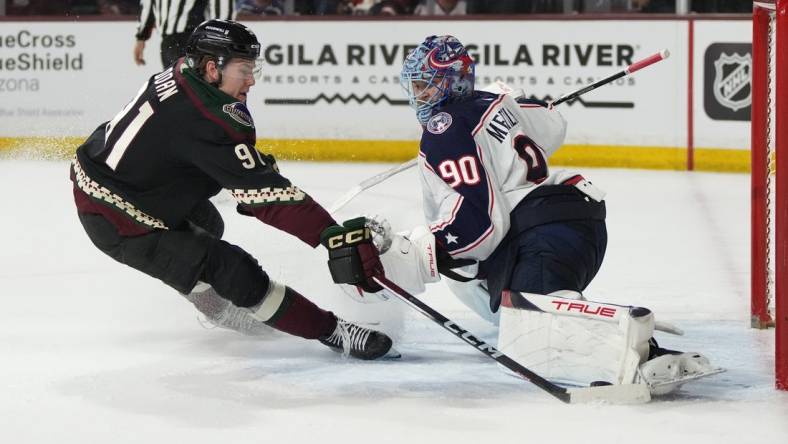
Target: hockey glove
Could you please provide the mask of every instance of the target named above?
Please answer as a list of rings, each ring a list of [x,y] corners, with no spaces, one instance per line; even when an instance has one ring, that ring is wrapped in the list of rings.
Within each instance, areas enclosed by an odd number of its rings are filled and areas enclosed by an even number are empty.
[[[378,252],[372,241],[371,230],[366,225],[366,218],[358,217],[344,222],[342,226],[334,225],[327,228],[321,233],[321,242],[329,251],[328,265],[334,283],[357,285],[365,291],[374,293],[383,289],[371,278],[384,275]]]

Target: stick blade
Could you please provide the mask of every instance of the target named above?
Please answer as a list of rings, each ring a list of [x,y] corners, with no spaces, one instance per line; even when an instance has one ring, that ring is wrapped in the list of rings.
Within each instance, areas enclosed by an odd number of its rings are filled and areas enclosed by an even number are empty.
[[[582,403],[593,403],[626,404],[641,404],[649,402],[651,399],[650,391],[646,384],[623,384],[619,385],[611,385],[577,388],[571,388],[567,390],[570,396],[569,402],[573,404]]]

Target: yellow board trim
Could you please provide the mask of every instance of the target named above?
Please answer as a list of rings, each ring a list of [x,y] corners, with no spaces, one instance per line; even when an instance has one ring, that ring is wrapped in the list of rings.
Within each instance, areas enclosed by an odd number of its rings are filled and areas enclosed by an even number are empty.
[[[5,155],[12,155],[20,157],[24,157],[50,159],[54,160],[59,159],[67,159],[72,157],[76,149],[87,137],[0,137],[0,154]]]
[[[694,157],[695,169],[699,171],[738,172],[750,173],[751,167],[751,151],[748,149],[742,150],[738,150],[711,148],[700,148],[695,150]]]
[[[371,162],[403,162],[416,156],[419,148],[418,141],[353,140],[303,140],[281,139],[257,139],[256,148],[261,151],[272,154],[278,159],[320,161],[348,161]]]
[[[418,141],[400,140],[329,140],[257,139],[257,149],[283,160],[376,162],[403,162],[416,156],[418,151]],[[552,165],[677,170],[687,170],[687,152],[686,148],[641,146],[585,145],[565,145],[549,159]],[[84,141],[85,137],[22,137],[18,138],[0,138],[0,154],[35,158],[56,159],[66,159],[72,156],[77,146]],[[698,171],[737,172],[750,172],[750,150],[744,149],[696,148],[694,154],[694,169]]]

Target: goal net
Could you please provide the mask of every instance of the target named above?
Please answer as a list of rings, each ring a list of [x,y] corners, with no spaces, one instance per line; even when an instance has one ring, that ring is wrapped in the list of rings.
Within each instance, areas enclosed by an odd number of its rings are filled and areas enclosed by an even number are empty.
[[[775,328],[776,337],[775,366],[776,386],[788,391],[788,308],[788,196],[788,108],[788,71],[784,68],[788,60],[788,46],[786,36],[788,32],[788,0],[763,0],[754,2],[753,16],[752,77],[752,106],[751,137],[752,165],[751,298],[751,325],[756,328]]]

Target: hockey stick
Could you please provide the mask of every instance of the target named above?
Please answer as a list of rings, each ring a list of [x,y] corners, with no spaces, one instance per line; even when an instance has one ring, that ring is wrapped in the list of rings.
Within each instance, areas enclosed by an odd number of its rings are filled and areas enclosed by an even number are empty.
[[[606,84],[642,69],[669,57],[670,53],[666,48],[659,52],[633,63],[622,70],[616,73],[568,94],[562,96],[552,102],[552,106],[556,106],[566,101],[574,99],[586,93]]]
[[[635,62],[618,72],[594,83],[562,96],[551,103],[552,106],[556,106],[567,101],[571,100],[620,78],[635,72],[669,57],[670,53],[667,49],[663,50],[641,60]],[[344,206],[363,191],[386,180],[390,177],[415,166],[417,162],[417,157],[367,179],[346,192],[343,196],[331,205],[329,212],[333,214]]]
[[[644,403],[650,401],[650,393],[648,387],[644,384],[609,385],[573,388],[565,388],[553,383],[518,363],[492,346],[478,338],[457,324],[384,277],[375,277],[374,280],[386,290],[395,295],[454,335],[472,346],[482,353],[533,384],[542,390],[565,403],[577,403],[601,401],[624,404]]]
[[[334,213],[343,207],[357,195],[363,191],[373,186],[386,180],[390,177],[408,169],[416,165],[417,161],[417,158],[413,158],[404,163],[398,165],[365,180],[349,190],[341,197],[333,203],[329,209],[329,213],[333,214]]]

